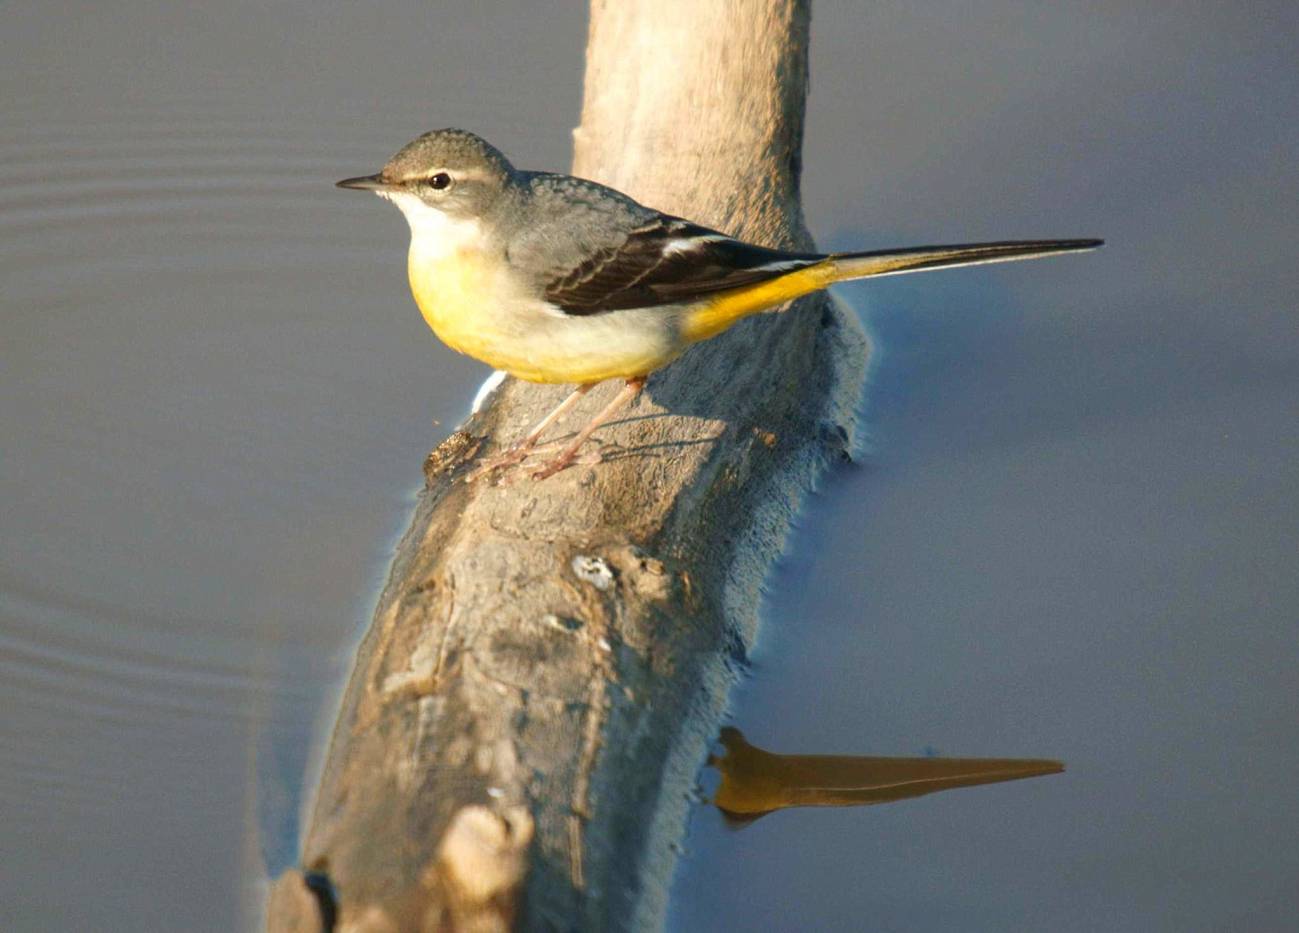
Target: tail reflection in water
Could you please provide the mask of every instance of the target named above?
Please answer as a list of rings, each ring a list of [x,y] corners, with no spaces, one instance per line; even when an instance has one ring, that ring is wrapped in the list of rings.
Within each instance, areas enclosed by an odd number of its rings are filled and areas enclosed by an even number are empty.
[[[1065,766],[1058,761],[1033,759],[915,758],[803,755],[776,755],[749,744],[738,729],[726,726],[718,739],[726,754],[710,756],[709,762],[723,777],[713,802],[729,819],[746,822],[783,808],[806,806],[850,806],[891,802],[954,788],[1026,778],[1063,772]]]

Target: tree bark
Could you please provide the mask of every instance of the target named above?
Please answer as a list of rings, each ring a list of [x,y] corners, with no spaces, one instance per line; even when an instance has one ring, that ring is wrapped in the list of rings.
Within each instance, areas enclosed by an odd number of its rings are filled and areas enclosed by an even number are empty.
[[[565,391],[508,380],[477,415],[431,454],[425,466],[427,485],[399,551],[343,700],[303,848],[303,868],[332,883],[334,896],[307,897],[302,875],[290,872],[276,884],[268,925],[286,931],[323,902],[337,908],[339,930],[652,929],[662,924],[670,877],[697,776],[756,628],[762,581],[779,552],[801,498],[830,459],[845,457],[866,360],[866,343],[855,321],[822,296],[811,296],[779,315],[761,315],[698,347],[652,379],[638,409],[605,431],[605,462],[570,469],[542,482],[465,483],[473,458],[510,444]],[[574,172],[614,186],[649,204],[766,245],[810,247],[799,208],[800,152],[807,85],[809,5],[798,0],[624,0],[592,8],[583,117],[575,136]],[[575,425],[609,400],[613,386],[590,392],[569,423]]]

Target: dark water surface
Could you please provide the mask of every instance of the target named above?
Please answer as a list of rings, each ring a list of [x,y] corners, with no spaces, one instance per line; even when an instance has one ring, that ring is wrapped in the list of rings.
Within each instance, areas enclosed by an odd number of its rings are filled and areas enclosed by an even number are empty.
[[[735,832],[710,808],[697,809],[674,894],[675,929],[1287,929],[1297,909],[1299,617],[1299,286],[1294,268],[1299,19],[1292,7],[1092,4],[1061,12],[1005,2],[969,10],[818,3],[804,189],[809,223],[825,245],[865,247],[1030,236],[1107,236],[1111,246],[1095,255],[845,288],[876,338],[862,457],[827,479],[772,583],[767,624],[733,716],[753,744],[790,753],[1062,758],[1067,774],[857,810],[777,812]],[[55,3],[6,7],[0,62],[0,929],[231,930],[246,925],[263,876],[290,861],[310,759],[419,481],[422,456],[461,416],[485,369],[436,344],[415,312],[404,283],[405,230],[395,211],[331,189],[333,179],[368,171],[418,130],[455,123],[479,131],[529,166],[564,167],[580,101],[584,7],[466,6],[134,2],[111,12]]]

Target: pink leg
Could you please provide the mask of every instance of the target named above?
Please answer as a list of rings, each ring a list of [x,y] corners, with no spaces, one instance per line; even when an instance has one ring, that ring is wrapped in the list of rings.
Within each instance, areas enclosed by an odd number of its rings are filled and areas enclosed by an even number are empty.
[[[526,459],[546,429],[563,417],[584,395],[598,383],[580,384],[557,406],[534,426],[523,439],[508,449],[493,457],[485,459],[467,478],[471,482],[499,468],[512,465]]]
[[[556,407],[535,425],[529,433],[514,447],[530,448],[534,446],[546,429],[561,418],[589,391],[599,383],[580,384]]]
[[[583,428],[569,445],[553,460],[532,474],[534,479],[543,479],[556,473],[568,466],[575,458],[579,449],[588,440],[595,430],[604,424],[635,398],[642,390],[646,380],[644,376],[627,380],[623,388],[614,399]]]

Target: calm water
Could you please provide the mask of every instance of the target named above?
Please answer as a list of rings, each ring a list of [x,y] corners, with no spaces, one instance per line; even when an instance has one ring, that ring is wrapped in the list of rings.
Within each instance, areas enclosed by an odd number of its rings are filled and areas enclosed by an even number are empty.
[[[1299,335],[1294,255],[1299,81],[1291,60],[1299,19],[1289,8],[1142,10],[1098,3],[1064,13],[1007,3],[937,16],[888,5],[817,4],[805,195],[810,225],[825,245],[862,247],[1003,237],[1105,235],[1112,246],[1093,256],[884,282],[847,291],[877,338],[862,457],[826,481],[773,581],[763,637],[733,715],[753,743],[781,752],[1063,758],[1067,774],[860,810],[780,812],[736,833],[708,808],[696,810],[674,898],[674,929],[1285,929],[1296,911],[1299,618]],[[0,524],[0,928],[230,930],[244,925],[260,879],[289,861],[311,755],[417,487],[422,454],[457,422],[485,370],[433,342],[404,291],[404,229],[396,212],[332,190],[333,179],[370,170],[416,131],[454,123],[478,130],[528,165],[565,166],[578,111],[585,22],[580,3],[543,16],[404,5],[134,3],[107,16],[57,4],[8,6],[0,40]]]

